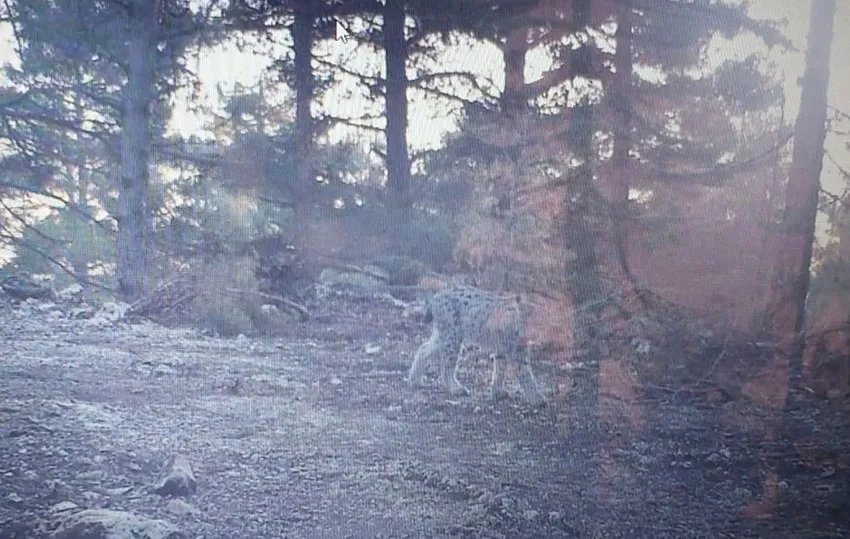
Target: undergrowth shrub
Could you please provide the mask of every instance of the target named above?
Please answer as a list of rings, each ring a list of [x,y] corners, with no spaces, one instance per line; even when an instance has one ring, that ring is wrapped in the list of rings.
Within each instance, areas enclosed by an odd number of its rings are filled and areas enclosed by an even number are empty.
[[[269,335],[277,333],[283,326],[292,320],[287,314],[263,305],[267,302],[259,292],[259,284],[253,273],[253,263],[249,257],[224,257],[208,262],[196,269],[196,294],[188,310],[186,322],[200,329],[210,331],[221,336],[252,335],[262,334]]]

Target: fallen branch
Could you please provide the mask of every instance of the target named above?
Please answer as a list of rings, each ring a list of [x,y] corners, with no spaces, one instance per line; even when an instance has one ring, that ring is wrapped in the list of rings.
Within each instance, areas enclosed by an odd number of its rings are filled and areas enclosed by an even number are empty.
[[[237,289],[233,288],[225,288],[224,292],[236,295],[248,294],[258,296],[262,298],[282,303],[298,312],[302,321],[308,320],[311,316],[310,312],[305,307],[294,301],[283,297],[262,292]]]

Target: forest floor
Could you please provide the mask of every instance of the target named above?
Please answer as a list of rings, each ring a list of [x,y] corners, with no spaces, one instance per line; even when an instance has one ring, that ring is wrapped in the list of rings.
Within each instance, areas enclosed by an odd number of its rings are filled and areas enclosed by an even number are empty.
[[[60,502],[72,501],[80,507],[118,509],[176,523],[188,537],[220,538],[331,537],[586,537],[590,538],[785,537],[850,537],[850,481],[847,413],[818,402],[800,410],[800,443],[764,445],[761,438],[718,424],[718,407],[646,398],[643,428],[629,434],[614,428],[592,428],[594,414],[576,405],[578,388],[541,410],[527,409],[518,399],[492,403],[486,396],[487,364],[473,359],[460,370],[473,395],[453,400],[439,390],[432,378],[424,389],[411,391],[403,381],[413,353],[428,329],[389,302],[337,297],[316,308],[310,322],[293,324],[287,337],[274,340],[219,339],[153,325],[71,320],[54,309],[0,303],[0,537]],[[739,518],[740,510],[762,492],[761,461],[765,455],[792,465],[780,486],[780,507],[774,518],[754,522]],[[179,510],[151,489],[169,456],[182,454],[193,466],[198,489]],[[545,363],[536,367],[539,380],[550,389],[567,370]],[[813,460],[804,458],[802,450],[783,455],[783,447],[804,447]]]

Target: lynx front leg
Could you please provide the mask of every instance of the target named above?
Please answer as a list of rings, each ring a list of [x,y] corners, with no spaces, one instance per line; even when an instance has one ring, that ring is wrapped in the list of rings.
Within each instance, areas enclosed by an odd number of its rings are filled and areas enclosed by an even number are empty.
[[[442,361],[441,368],[441,378],[444,386],[450,395],[455,396],[467,396],[470,392],[457,380],[458,361],[461,347],[460,344],[450,343],[441,352],[441,357]]]
[[[508,391],[504,388],[504,384],[506,365],[506,359],[504,355],[498,354],[492,355],[493,367],[491,385],[491,398],[494,400],[500,400],[508,396]]]
[[[437,330],[435,329],[430,337],[417,351],[408,373],[407,380],[411,387],[418,387],[422,385],[422,381],[427,364],[428,359],[438,351],[438,346],[440,338]]]
[[[527,359],[519,366],[517,374],[520,387],[526,401],[530,406],[538,407],[546,405],[546,399],[541,390],[539,385],[536,380],[530,365]]]

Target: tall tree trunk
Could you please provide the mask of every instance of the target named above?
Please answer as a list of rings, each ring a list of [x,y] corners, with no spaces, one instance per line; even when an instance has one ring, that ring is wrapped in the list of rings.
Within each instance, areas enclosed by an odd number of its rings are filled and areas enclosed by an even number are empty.
[[[524,97],[525,83],[524,75],[526,54],[529,46],[527,39],[528,28],[525,24],[519,23],[518,27],[510,31],[506,37],[502,50],[504,63],[505,88],[501,100],[503,109],[509,116],[522,110],[526,102]]]
[[[633,432],[642,425],[643,413],[637,401],[637,381],[635,371],[631,368],[634,351],[630,345],[619,346],[613,343],[629,343],[629,318],[640,314],[645,307],[638,290],[639,283],[629,267],[627,249],[629,214],[629,191],[633,168],[633,161],[629,154],[632,146],[632,84],[633,66],[632,43],[634,14],[632,0],[621,0],[614,5],[617,24],[612,89],[610,101],[615,122],[612,160],[599,176],[597,180],[607,211],[601,211],[594,243],[598,258],[598,274],[602,282],[601,293],[609,293],[613,299],[601,308],[609,343],[601,350],[599,380],[600,391],[607,396],[603,402],[598,403],[600,412],[609,420],[625,423]],[[601,0],[593,0],[592,15],[594,21],[605,20],[603,16],[610,6]],[[618,327],[619,334],[607,333]]]
[[[615,34],[616,46],[614,61],[615,72],[614,79],[614,114],[616,123],[615,127],[613,159],[615,168],[629,168],[630,164],[629,152],[631,148],[631,132],[632,118],[630,101],[633,70],[632,47],[632,37],[634,16],[631,0],[622,0],[616,4],[617,29]],[[623,177],[614,185],[615,189],[613,199],[619,204],[627,203],[629,186],[628,177]]]
[[[407,45],[404,32],[405,20],[405,0],[387,0],[384,12],[384,27],[386,70],[386,115],[387,119],[386,130],[388,185],[394,207],[403,211],[411,205],[409,182],[410,167],[407,140],[408,112],[406,67]]]
[[[762,404],[778,411],[787,411],[794,406],[799,389],[804,341],[802,333],[810,272],[826,128],[829,67],[835,7],[835,0],[813,0],[800,109],[795,127],[794,147],[789,181],[786,192],[780,245],[769,298],[766,327],[776,346],[776,353],[763,376],[750,385],[769,384],[776,387],[754,387],[753,395],[764,395]],[[774,510],[777,492],[778,475],[775,466],[767,470],[762,499],[748,506],[744,512],[747,517],[759,518],[771,514]],[[775,419],[767,431],[768,438],[775,437],[783,424]],[[782,416],[786,422],[790,420],[790,413]]]
[[[634,287],[634,280],[628,264],[626,245],[628,241],[628,217],[629,193],[632,164],[629,154],[632,142],[631,133],[632,126],[631,93],[633,70],[632,47],[632,36],[634,16],[631,0],[622,0],[616,5],[617,29],[615,36],[616,46],[614,61],[615,70],[614,89],[615,127],[613,157],[613,166],[615,173],[611,175],[610,198],[614,212],[614,240],[621,269]]]
[[[611,287],[619,293],[628,306],[625,310],[634,315],[634,309],[644,307],[638,293],[639,284],[629,265],[627,248],[629,236],[629,194],[634,168],[630,152],[632,148],[632,107],[633,49],[632,45],[634,18],[633,0],[622,0],[613,4],[617,25],[613,77],[602,61],[605,56],[598,54],[593,55],[595,74],[604,80],[610,80],[609,105],[613,118],[613,156],[610,162],[606,163],[597,180],[602,194],[607,200],[610,212],[608,226],[603,243],[604,251],[600,252],[600,264],[607,277],[612,280]],[[593,20],[605,21],[611,7],[606,0],[593,0]]]
[[[156,36],[158,32],[157,0],[135,0],[129,5],[128,36],[128,63],[127,82],[124,89],[124,106],[122,120],[121,155],[121,168],[119,186],[117,258],[118,293],[124,300],[133,301],[146,294],[148,283],[147,235],[148,231],[146,202],[149,180],[150,130],[150,107],[154,97],[154,86],[156,70]]]
[[[594,160],[592,107],[585,99],[573,109],[569,131],[575,155],[582,162],[570,179],[567,192],[565,234],[567,242],[566,249],[575,253],[567,267],[572,304],[574,340],[575,349],[583,354],[582,360],[589,366],[577,396],[588,415],[588,426],[593,424],[598,402],[599,366],[601,358],[606,355],[602,349],[604,338],[597,322],[602,319],[600,301],[603,295],[596,252],[598,233],[595,214],[599,211],[595,202],[592,167]],[[573,50],[571,61],[573,76],[590,77],[590,56],[589,43]],[[573,0],[574,25],[577,31],[584,30],[590,21],[591,0]]]
[[[823,147],[826,134],[827,94],[835,0],[813,0],[800,108],[795,128],[794,147],[789,180],[786,193],[782,232],[783,236],[773,279],[768,314],[767,328],[784,355],[795,360],[791,364],[792,381],[799,377],[800,356],[798,348],[802,341],[800,334],[803,324],[806,297],[808,290],[823,154]]]
[[[312,205],[311,192],[313,157],[313,121],[310,109],[314,95],[314,80],[311,62],[312,56],[314,13],[309,0],[296,3],[294,10],[295,17],[292,29],[295,75],[296,109],[295,127],[296,167],[291,193],[293,198],[292,202],[297,222],[295,227],[299,230],[303,230],[311,216],[310,206]]]

